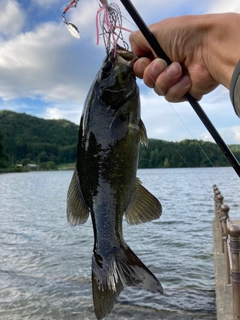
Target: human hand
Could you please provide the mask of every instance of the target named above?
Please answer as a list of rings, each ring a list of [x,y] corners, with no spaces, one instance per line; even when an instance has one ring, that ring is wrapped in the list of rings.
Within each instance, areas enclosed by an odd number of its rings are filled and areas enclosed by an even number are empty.
[[[131,33],[130,38],[131,47],[133,52],[140,57],[136,62],[134,66],[134,72],[139,78],[143,78],[145,84],[154,89],[157,94],[165,96],[166,100],[173,102],[179,102],[185,100],[184,96],[188,91],[195,99],[200,100],[204,94],[206,94],[213,90],[220,84],[222,84],[229,88],[230,81],[233,70],[239,58],[239,50],[236,55],[233,48],[232,56],[227,59],[225,53],[230,51],[230,47],[236,44],[236,36],[239,44],[239,36],[234,32],[230,38],[229,34],[233,29],[231,25],[234,21],[239,24],[240,19],[240,15],[232,14],[218,14],[212,15],[187,16],[167,19],[154,24],[149,27],[152,32],[169,58],[174,61],[169,67],[164,60],[158,58],[142,34],[138,31]],[[229,44],[229,38],[235,39]]]

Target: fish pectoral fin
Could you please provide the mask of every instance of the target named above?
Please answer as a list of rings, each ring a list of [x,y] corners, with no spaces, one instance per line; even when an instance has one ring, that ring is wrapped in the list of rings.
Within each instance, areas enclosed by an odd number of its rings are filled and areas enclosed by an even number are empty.
[[[67,219],[70,224],[70,225],[74,226],[85,223],[87,221],[89,214],[89,210],[85,203],[84,199],[83,198],[77,171],[75,168],[73,175],[69,188],[67,196]]]
[[[124,105],[122,108],[117,111],[113,119],[109,129],[109,141],[110,141],[112,145],[123,138],[126,134],[129,129],[129,116],[126,112],[126,115],[123,111],[124,109]]]
[[[145,145],[147,148],[148,144],[148,140],[146,128],[142,120],[140,118],[139,124],[140,136],[140,140],[141,144]]]
[[[141,182],[137,177],[135,187],[135,191],[126,211],[125,210],[125,215],[126,219],[129,224],[134,225],[147,222],[153,220],[158,219],[161,215],[162,211],[162,207],[161,204],[157,198],[149,192],[146,188],[142,186]]]

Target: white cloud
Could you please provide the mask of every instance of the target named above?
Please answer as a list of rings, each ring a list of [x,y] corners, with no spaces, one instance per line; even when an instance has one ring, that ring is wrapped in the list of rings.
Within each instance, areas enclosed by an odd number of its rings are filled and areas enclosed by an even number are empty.
[[[49,119],[66,119],[76,124],[79,124],[80,122],[80,117],[82,112],[82,107],[78,105],[73,105],[55,104],[55,106],[51,108],[52,107],[48,107],[42,112],[38,113],[38,116],[42,118]]]
[[[32,110],[35,115],[46,118],[65,118],[78,124],[84,102],[88,91],[105,55],[104,45],[102,39],[100,46],[96,46],[96,33],[95,20],[98,4],[98,0],[79,1],[77,8],[69,10],[66,16],[69,22],[73,23],[80,29],[81,39],[77,40],[71,37],[61,19],[61,10],[71,1],[57,0],[32,0],[31,9],[38,4],[39,12],[44,10],[49,13],[48,17],[52,17],[53,5],[60,7],[53,11],[59,10],[60,14],[58,22],[39,23],[37,28],[25,33],[18,34],[24,24],[24,12],[15,0],[4,0],[3,5],[6,15],[5,20],[0,19],[0,33],[4,25],[6,29],[16,30],[10,34],[16,38],[8,40],[0,37],[0,96],[2,100],[0,108],[6,107],[19,112]],[[188,103],[176,104],[171,105],[152,91],[141,85],[142,118],[147,128],[148,137],[174,141],[185,139],[200,138],[213,141],[211,137]],[[204,13],[213,8],[224,8],[224,2],[204,0],[197,6],[190,0],[161,0],[151,0],[151,6],[146,6],[146,0],[135,0],[134,4],[146,23],[151,23],[171,16],[190,13]],[[236,143],[239,139],[239,120],[234,113],[227,91],[221,87],[213,93],[207,96],[201,101],[201,105],[228,143]],[[32,105],[19,102],[22,98],[30,98]],[[132,29],[137,29],[124,19],[123,26]],[[125,9],[121,9],[124,16],[131,20]],[[15,10],[9,10],[7,6],[12,6]],[[42,109],[40,105],[41,99],[44,103]],[[233,0],[231,4],[238,5]],[[125,34],[125,39],[128,39],[128,34]],[[34,26],[39,22],[34,21]],[[33,104],[36,100],[36,108]],[[119,0],[118,5],[122,8]]]
[[[156,95],[153,90],[144,88],[141,95],[142,115],[142,119],[146,126],[149,138],[154,138],[166,140],[177,141],[185,139],[201,139],[211,141],[213,141],[213,139],[191,106],[188,102],[180,103],[169,103],[162,97]],[[240,120],[236,115],[231,104],[228,91],[224,88],[220,86],[217,90],[206,96],[199,103],[202,109],[220,134],[226,141],[226,143],[239,143],[237,132],[239,126]],[[233,131],[232,127],[237,127]],[[143,88],[141,84],[139,88]]]
[[[0,35],[9,36],[15,35],[19,33],[22,29],[24,25],[25,21],[25,15],[24,11],[16,0],[1,0],[0,21]]]
[[[222,128],[221,131],[222,136],[224,136],[224,139],[227,141],[231,141],[231,144],[240,144],[240,125],[238,126],[237,126]]]
[[[32,4],[33,3],[39,6],[43,7],[47,9],[53,5],[57,5],[59,4],[59,0],[32,0]],[[68,3],[68,1],[66,0],[66,6]]]
[[[240,12],[240,4],[239,0],[233,0],[229,1],[221,0],[214,0],[210,2],[209,7],[209,11],[213,13],[230,12]]]
[[[235,143],[236,143],[240,144],[240,126],[235,126],[231,128],[231,132],[232,131]]]
[[[60,100],[66,100],[79,101],[84,98],[91,83],[101,62],[102,58],[100,56],[95,69],[93,64],[96,59],[94,51],[90,45],[84,41],[79,41],[71,37],[65,28],[64,24],[58,25],[54,23],[47,23],[40,26],[37,30],[20,35],[13,39],[8,41],[2,41],[0,44],[0,97],[5,100],[14,99],[22,97],[30,97],[41,96],[43,100],[47,101]]]

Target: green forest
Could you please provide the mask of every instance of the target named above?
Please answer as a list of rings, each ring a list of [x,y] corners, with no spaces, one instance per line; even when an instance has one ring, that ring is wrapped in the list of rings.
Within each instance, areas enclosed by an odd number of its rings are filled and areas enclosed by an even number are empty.
[[[21,171],[27,168],[43,170],[57,169],[64,164],[73,164],[76,159],[76,153],[78,130],[78,126],[70,121],[64,120],[47,120],[21,113],[4,110],[0,112],[0,172],[13,171]],[[230,166],[222,153],[219,148],[215,143],[199,140],[185,140],[178,142],[172,142],[154,139],[149,139],[148,147],[140,146],[139,168],[171,168],[194,167],[225,166]],[[240,145],[229,145],[230,148],[234,153],[237,159],[240,160]],[[28,165],[36,165],[31,167]]]
[[[149,142],[148,148],[141,146],[140,149],[139,168],[173,168],[196,167],[210,167],[231,166],[228,162],[222,152],[216,144],[211,142],[200,140],[192,140],[188,139],[178,142],[171,142],[160,140],[150,139]],[[229,147],[232,151],[237,159],[240,160],[240,145],[230,145]]]
[[[7,155],[10,166],[23,165],[23,167],[29,164],[36,164],[39,169],[56,169],[59,164],[75,162],[76,156],[76,149],[78,130],[78,126],[66,120],[47,120],[25,114],[26,113],[19,113],[3,110],[5,111],[0,111],[0,130],[1,134],[0,139],[0,163],[3,156],[4,159]]]

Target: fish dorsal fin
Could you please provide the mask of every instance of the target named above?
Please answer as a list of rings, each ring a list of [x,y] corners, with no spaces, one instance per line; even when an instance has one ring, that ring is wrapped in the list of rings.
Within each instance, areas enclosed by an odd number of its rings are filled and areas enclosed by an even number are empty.
[[[83,198],[77,171],[75,168],[73,175],[69,188],[67,196],[67,219],[70,224],[70,225],[75,226],[80,224],[84,224],[87,220],[89,215],[89,211],[87,207]]]
[[[148,145],[148,140],[146,128],[142,120],[140,119],[139,123],[140,137],[140,142],[147,147]]]
[[[141,182],[137,177],[135,187],[135,192],[125,213],[125,216],[128,223],[133,225],[134,224],[138,224],[147,222],[153,220],[158,219],[161,215],[162,211],[162,207],[160,203],[156,197],[149,192],[146,188],[142,186]]]

